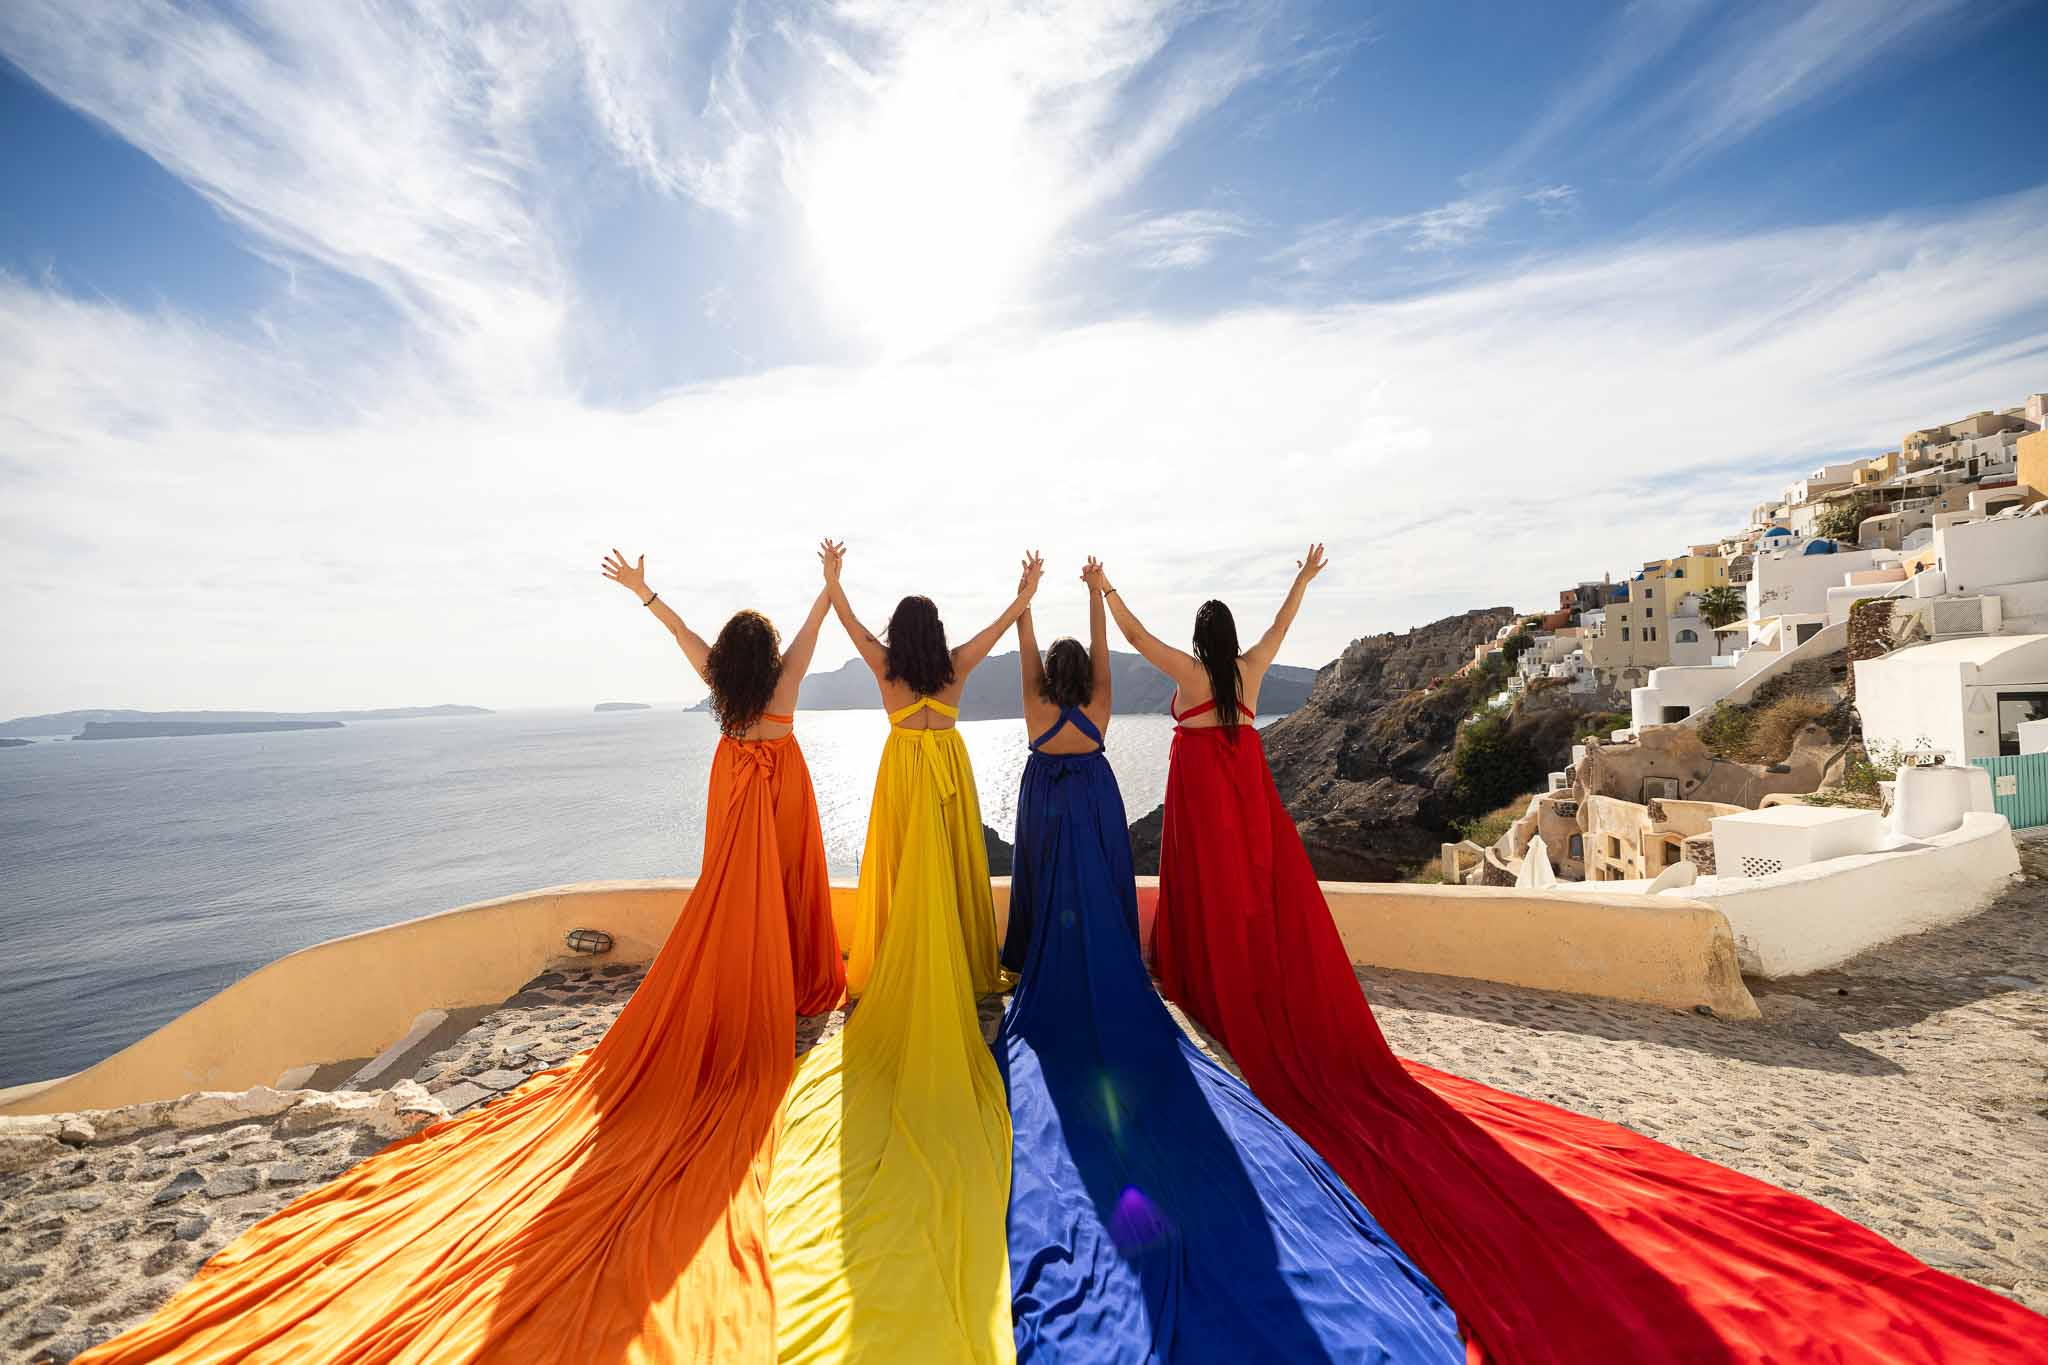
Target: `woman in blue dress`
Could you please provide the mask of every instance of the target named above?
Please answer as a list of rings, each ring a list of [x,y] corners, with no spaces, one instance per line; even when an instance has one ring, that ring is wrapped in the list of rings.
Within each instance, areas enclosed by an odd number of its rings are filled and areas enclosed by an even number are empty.
[[[1124,806],[1101,740],[1110,720],[1111,684],[1100,570],[1092,558],[1082,576],[1090,592],[1090,649],[1069,638],[1056,641],[1041,665],[1029,610],[1019,621],[1026,724],[1037,737],[1021,783],[1004,965],[1023,973],[994,1046],[1009,1096],[1015,1142],[1008,1227],[1018,1359],[1025,1362],[1361,1361],[1462,1362],[1454,1317],[1434,1287],[1382,1231],[1326,1164],[1185,1036],[1152,989],[1138,946],[1136,893]]]

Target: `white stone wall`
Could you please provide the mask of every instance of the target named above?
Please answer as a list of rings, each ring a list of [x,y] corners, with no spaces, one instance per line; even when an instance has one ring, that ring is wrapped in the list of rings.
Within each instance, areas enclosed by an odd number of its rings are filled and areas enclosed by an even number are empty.
[[[1675,895],[1720,909],[1734,933],[1743,972],[1764,977],[1794,976],[1835,966],[1880,943],[1966,918],[1986,908],[2019,872],[2017,851],[2008,821],[1996,814],[1970,811],[1957,831],[1928,838],[1913,848],[1834,859],[1763,878],[1702,878]]]

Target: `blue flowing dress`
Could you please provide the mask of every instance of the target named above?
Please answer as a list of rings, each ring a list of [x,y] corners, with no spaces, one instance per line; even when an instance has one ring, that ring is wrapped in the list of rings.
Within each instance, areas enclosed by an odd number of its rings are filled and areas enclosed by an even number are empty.
[[[1126,1362],[1462,1362],[1454,1316],[1436,1290],[1321,1159],[1183,1035],[1152,988],[1138,948],[1135,887],[1124,806],[1095,725],[1071,707],[1033,745],[1021,787],[1005,964],[1023,972],[993,1048],[1008,1092],[1014,1135],[1008,1235],[1019,1362],[1103,1365]],[[1049,755],[1040,747],[1067,724],[1096,741],[1095,751]]]

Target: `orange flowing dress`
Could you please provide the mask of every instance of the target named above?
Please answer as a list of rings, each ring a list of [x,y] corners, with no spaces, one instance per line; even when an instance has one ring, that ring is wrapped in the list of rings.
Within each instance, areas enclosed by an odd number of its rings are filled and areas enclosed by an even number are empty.
[[[838,970],[822,846],[808,772],[793,736],[761,741],[722,740],[715,759],[702,875],[645,979],[600,1044],[498,1101],[400,1141],[245,1232],[143,1325],[80,1357],[80,1362],[654,1362],[774,1362],[776,1355],[775,1303],[769,1277],[764,1202],[783,1096],[793,1073],[797,1000],[822,1000]]]

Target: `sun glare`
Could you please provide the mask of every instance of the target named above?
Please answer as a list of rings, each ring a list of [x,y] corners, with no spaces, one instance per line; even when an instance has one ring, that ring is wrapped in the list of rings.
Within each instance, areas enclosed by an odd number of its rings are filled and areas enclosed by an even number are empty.
[[[1028,101],[1011,83],[970,67],[947,70],[927,62],[896,81],[857,116],[815,142],[794,186],[803,204],[825,295],[846,325],[898,356],[924,349],[1000,314],[1016,301],[1018,287],[1058,220],[1057,175],[1027,133]]]

